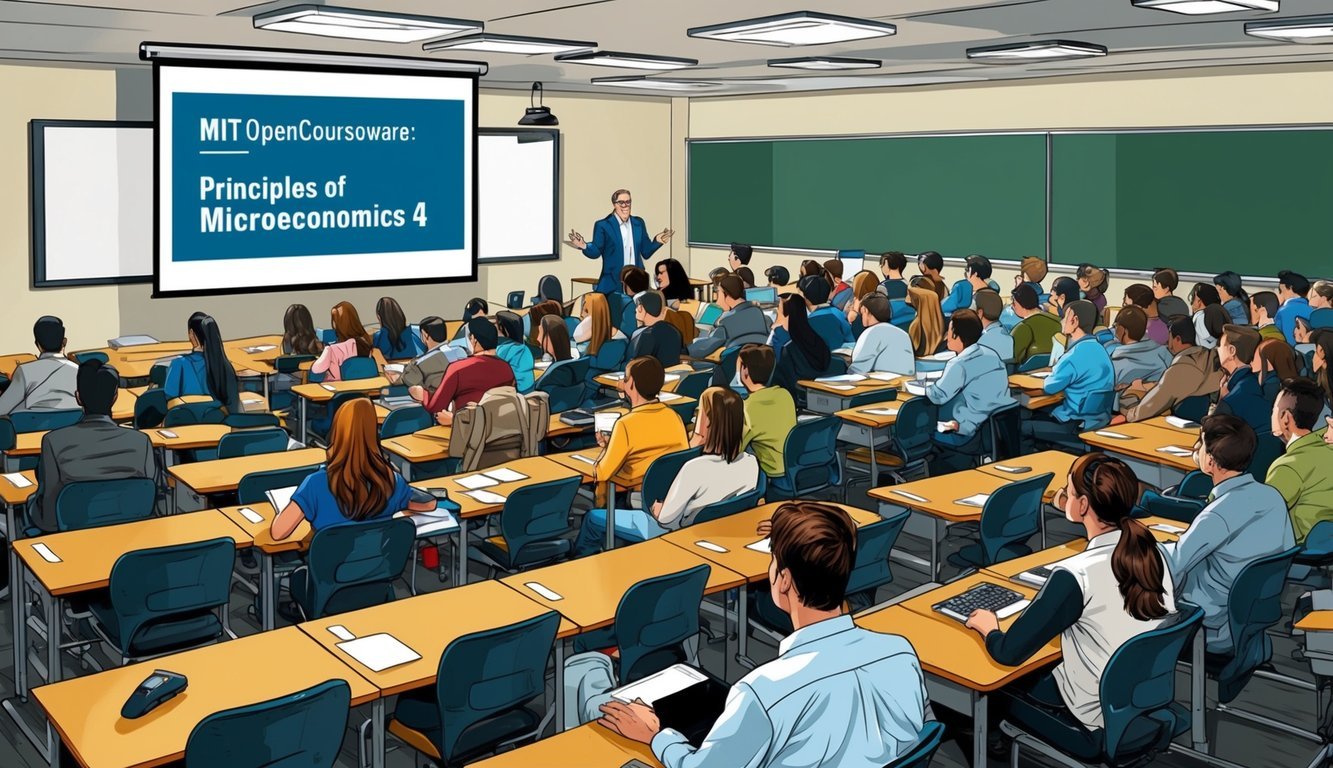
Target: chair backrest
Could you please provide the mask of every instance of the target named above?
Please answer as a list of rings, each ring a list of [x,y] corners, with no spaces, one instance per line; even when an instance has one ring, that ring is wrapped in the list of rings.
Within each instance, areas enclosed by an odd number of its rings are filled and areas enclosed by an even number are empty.
[[[546,665],[554,647],[560,616],[553,611],[508,626],[465,635],[450,642],[441,655],[437,674],[436,697],[439,710],[439,743],[435,744],[446,765],[452,765],[462,735],[471,727],[498,714],[513,710],[544,694]]]
[[[99,361],[105,364],[109,362],[109,358],[106,353],[99,351],[87,351],[83,352],[74,352],[73,356],[76,362],[80,364],[94,360]]]
[[[1281,599],[1287,575],[1294,559],[1301,551],[1298,546],[1282,552],[1254,560],[1244,566],[1234,582],[1227,603],[1227,617],[1232,640],[1233,656],[1218,674],[1218,695],[1221,702],[1226,703],[1234,699],[1257,668],[1270,660],[1272,653],[1271,643],[1266,631],[1284,617]]]
[[[147,519],[153,513],[157,488],[153,478],[123,478],[121,479],[74,482],[61,489],[56,501],[56,518],[59,531],[78,530]]]
[[[275,489],[299,486],[306,476],[319,469],[320,465],[315,464],[295,468],[264,470],[249,473],[242,477],[237,486],[237,504],[252,504],[266,502],[266,491]]]
[[[226,607],[229,602],[231,577],[235,556],[235,542],[230,536],[210,540],[127,552],[118,558],[111,569],[109,587],[111,605],[119,620],[121,649],[131,655],[140,630],[178,614]]]
[[[500,527],[509,555],[510,565],[516,570],[530,562],[524,553],[529,544],[552,540],[570,530],[570,511],[582,481],[579,476],[524,486],[512,492],[506,499],[500,517]]]
[[[164,387],[169,369],[169,364],[160,362],[155,364],[150,368],[149,377],[149,382],[151,387]]]
[[[701,455],[702,447],[692,447],[684,450],[663,454],[652,461],[645,473],[641,493],[643,509],[650,509],[656,502],[664,500],[672,482],[679,473],[685,463]]]
[[[1024,542],[1039,531],[1043,494],[1054,477],[1053,473],[1046,473],[1019,481],[1006,484],[991,494],[983,506],[980,522],[980,538],[986,561],[983,565],[992,565],[1006,559],[1003,550],[1010,545]]]
[[[339,371],[342,380],[349,380],[373,378],[379,375],[378,365],[372,357],[357,357],[347,358],[341,365]]]
[[[337,392],[330,400],[328,406],[328,418],[330,425],[337,412],[345,403],[358,398],[368,398],[367,394],[363,392],[347,391],[349,392]]]
[[[798,422],[786,438],[784,449],[786,486],[797,497],[840,483],[841,471],[838,459],[837,442],[841,421],[832,415]]]
[[[1323,308],[1313,310],[1309,318],[1312,329],[1322,329],[1333,328],[1333,309]]]
[[[506,307],[511,310],[515,309],[519,309],[523,307],[524,295],[524,291],[520,290],[515,291],[511,291],[507,294],[506,303]]]
[[[221,459],[281,452],[286,450],[288,445],[288,435],[283,429],[276,427],[233,432],[223,436],[217,445],[217,458]]]
[[[1018,373],[1024,373],[1029,372],[1045,368],[1050,366],[1050,353],[1044,353],[1042,354],[1035,354],[1031,356],[1020,365],[1018,367]]]
[[[167,400],[165,391],[160,388],[152,388],[147,390],[137,398],[134,405],[133,423],[134,429],[148,429],[161,425],[168,410]]]
[[[281,428],[281,421],[277,414],[269,412],[259,412],[257,413],[231,413],[226,416],[223,423],[235,430],[246,430],[266,428]]]
[[[697,400],[711,385],[713,373],[711,369],[696,371],[685,375],[676,385],[674,392],[685,397],[693,398]]]
[[[614,631],[619,651],[619,680],[622,684],[640,679],[682,660],[681,643],[700,632],[699,612],[710,571],[709,565],[701,564],[682,571],[642,580],[629,588],[622,597],[617,608],[614,624]]]
[[[8,414],[16,433],[21,433],[59,429],[79,422],[84,415],[82,409],[63,409],[44,411],[18,411]]]
[[[997,461],[1012,458],[1022,454],[1022,407],[1016,402],[1011,405],[994,410],[987,418],[983,434],[983,450],[987,461]]]
[[[884,402],[890,402],[896,400],[898,395],[898,389],[892,387],[861,393],[846,399],[846,408],[854,408]]]
[[[163,426],[168,427],[202,424],[219,424],[223,422],[226,416],[222,403],[216,400],[184,403],[169,408],[163,419]]]
[[[1175,495],[1185,498],[1196,499],[1205,499],[1212,490],[1214,485],[1212,479],[1201,471],[1197,470],[1190,470],[1178,485]]]
[[[303,607],[309,620],[389,602],[393,599],[392,581],[402,573],[407,564],[416,532],[415,524],[404,518],[389,519],[338,525],[318,530],[312,539],[308,555],[309,573],[309,599]]]
[[[404,435],[429,428],[434,425],[434,421],[428,411],[423,407],[418,405],[393,410],[389,412],[384,421],[380,426],[379,435],[382,440]]]
[[[628,351],[628,339],[612,339],[604,341],[597,354],[589,357],[589,382],[594,376],[609,372],[623,369],[626,355]]]
[[[895,516],[860,527],[856,531],[855,559],[845,592],[849,594],[874,589],[892,582],[893,574],[889,562],[889,555],[911,513],[906,509]]]
[[[697,338],[697,330],[694,318],[691,314],[680,310],[668,309],[664,319],[680,333],[684,347],[687,346]]]
[[[541,377],[536,380],[534,391],[546,392],[550,399],[550,411],[555,414],[579,407],[583,398],[587,376],[591,360],[585,356],[579,358],[552,363]]]
[[[539,279],[537,291],[539,301],[552,300],[562,304],[564,303],[562,285],[558,277],[548,274]]]
[[[321,329],[316,332],[321,342],[327,345],[337,343],[337,333],[335,329],[330,328],[328,329]]]
[[[345,680],[328,680],[304,690],[263,702],[220,711],[206,717],[196,725],[188,737],[185,749],[185,768],[264,768],[283,767],[332,768],[339,754],[350,709],[350,688]]]
[[[852,299],[852,288],[849,286],[835,293],[830,302],[834,307],[840,310],[844,310],[847,304]]]
[[[1195,395],[1181,400],[1172,410],[1173,415],[1191,421],[1199,422],[1206,416],[1211,403],[1209,395]]]
[[[737,371],[737,359],[742,346],[734,346],[723,349],[718,363],[713,371],[712,386],[730,387]]]
[[[294,374],[299,371],[302,364],[308,362],[313,362],[316,358],[312,355],[281,355],[274,360],[274,367],[277,372],[288,374]]]
[[[549,396],[541,391],[523,395],[511,386],[492,388],[476,403],[471,403],[455,413],[448,449],[448,456],[460,460],[459,471],[470,471],[536,455],[550,422]]]
[[[1176,665],[1182,650],[1200,627],[1203,614],[1201,608],[1185,603],[1178,603],[1175,618],[1128,640],[1113,653],[1104,670],[1099,687],[1102,706],[1104,748],[1112,764],[1118,763],[1121,742],[1131,725],[1141,717],[1150,717],[1169,708],[1174,701]],[[1159,721],[1163,727],[1162,740],[1171,739],[1169,723],[1175,719],[1163,717]]]
[[[884,768],[927,768],[930,764],[933,756],[940,746],[945,729],[944,725],[938,721],[930,721],[925,723],[919,735],[916,744],[908,751],[889,764]]]
[[[693,524],[701,523],[722,518],[757,507],[767,490],[767,476],[760,470],[756,488],[750,491],[731,498],[708,505],[698,510],[694,516]]]
[[[923,461],[932,450],[931,434],[935,427],[937,410],[927,397],[913,397],[900,404],[893,429],[893,441],[899,455],[907,464]]]

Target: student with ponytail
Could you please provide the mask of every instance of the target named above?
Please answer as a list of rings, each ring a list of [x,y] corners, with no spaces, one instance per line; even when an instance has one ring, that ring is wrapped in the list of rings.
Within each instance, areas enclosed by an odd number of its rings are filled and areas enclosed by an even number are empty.
[[[192,351],[171,361],[163,387],[167,398],[173,399],[191,395],[209,396],[223,404],[230,413],[239,413],[239,386],[235,369],[226,356],[221,333],[215,320],[205,312],[195,312],[188,320],[187,331]]]
[[[994,612],[975,611],[966,624],[984,637],[987,650],[995,662],[1017,666],[1055,637],[1061,637],[1063,661],[1046,673],[1030,676],[1005,691],[1022,707],[1034,705],[1049,710],[1065,710],[1089,730],[1103,727],[1099,688],[1102,674],[1112,655],[1128,640],[1159,625],[1175,611],[1174,589],[1163,555],[1150,530],[1129,515],[1138,496],[1138,482],[1125,462],[1098,453],[1085,454],[1073,463],[1066,487],[1056,494],[1055,503],[1072,523],[1083,525],[1089,542],[1084,552],[1051,565],[1052,575],[1030,605],[1007,631],[1001,630]]]

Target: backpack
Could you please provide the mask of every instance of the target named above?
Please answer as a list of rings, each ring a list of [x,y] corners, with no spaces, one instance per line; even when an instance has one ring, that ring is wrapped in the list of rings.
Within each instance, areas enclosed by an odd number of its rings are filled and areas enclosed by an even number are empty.
[[[549,398],[545,393],[520,394],[512,385],[489,390],[479,402],[467,405],[455,414],[449,445],[449,457],[460,459],[459,472],[468,472],[497,465],[510,460],[538,455],[539,444],[545,437],[550,421]]]

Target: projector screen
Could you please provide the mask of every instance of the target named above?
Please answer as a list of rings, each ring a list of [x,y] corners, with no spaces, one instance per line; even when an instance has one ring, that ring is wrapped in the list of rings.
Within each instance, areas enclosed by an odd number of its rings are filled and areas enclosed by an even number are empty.
[[[191,62],[165,61],[156,64],[156,250],[155,295],[178,295],[317,287],[472,280],[476,278],[476,76],[451,73]]]

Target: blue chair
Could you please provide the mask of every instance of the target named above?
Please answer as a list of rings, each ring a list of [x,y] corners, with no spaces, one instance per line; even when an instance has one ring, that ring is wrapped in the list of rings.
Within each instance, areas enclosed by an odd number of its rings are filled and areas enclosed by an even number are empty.
[[[124,663],[196,647],[215,641],[225,633],[229,634],[226,612],[229,601],[229,588],[235,556],[235,542],[230,536],[201,542],[133,551],[121,555],[112,567],[107,591],[90,599],[91,626],[100,639],[119,653]]]
[[[701,564],[679,572],[642,580],[629,588],[619,602],[613,627],[615,642],[619,652],[618,679],[622,684],[640,679],[687,659],[682,643],[700,633],[699,612],[710,571],[709,565]]]
[[[831,298],[830,303],[836,308],[840,310],[845,310],[847,303],[852,299],[852,289],[850,286],[838,292]]]
[[[351,357],[342,362],[339,371],[342,380],[352,380],[372,378],[380,375],[378,365],[372,357]]]
[[[837,438],[841,422],[837,417],[827,416],[799,422],[787,436],[784,446],[785,471],[783,475],[769,478],[768,500],[772,501],[802,498],[826,489],[840,486],[842,471],[837,450]]]
[[[760,470],[756,488],[749,492],[705,506],[696,512],[693,522],[695,524],[711,521],[752,509],[759,505],[767,490],[767,480],[765,474]]]
[[[1333,309],[1323,308],[1313,310],[1309,318],[1311,329],[1324,329],[1333,328]]]
[[[266,428],[281,428],[281,421],[277,414],[269,413],[229,413],[222,422],[233,429],[240,430],[248,430]]]
[[[168,428],[178,426],[201,424],[221,424],[225,420],[226,414],[221,403],[214,400],[200,402],[182,403],[168,409],[163,419],[163,426]]]
[[[169,371],[169,364],[165,363],[156,363],[150,368],[149,377],[149,383],[150,387],[160,388],[165,386],[166,378]]]
[[[282,452],[288,448],[288,434],[280,428],[273,427],[263,429],[249,430],[230,433],[222,437],[217,446],[217,458],[222,459]]]
[[[418,405],[393,410],[389,412],[384,421],[380,426],[379,435],[382,440],[409,434],[434,426],[434,420],[424,407]]]
[[[928,768],[935,753],[940,746],[945,729],[942,723],[938,721],[930,721],[925,723],[918,737],[918,741],[911,749],[889,764],[886,768]]]
[[[161,426],[169,409],[165,391],[159,388],[152,388],[139,395],[135,402],[132,422],[135,429],[148,429]]]
[[[695,447],[660,455],[651,463],[645,473],[641,489],[642,506],[646,511],[656,503],[665,499],[672,482],[687,462],[702,455],[702,448]]]
[[[597,354],[587,356],[589,363],[585,379],[584,407],[589,406],[599,397],[601,386],[594,380],[597,376],[612,372],[623,370],[628,349],[628,342],[624,339],[609,339],[600,346]]]
[[[1133,512],[1135,517],[1157,516],[1183,523],[1187,526],[1191,524],[1204,507],[1206,502],[1202,499],[1184,498],[1167,494],[1162,494],[1152,490],[1146,490]]]
[[[536,380],[534,391],[547,393],[549,397],[549,411],[554,414],[578,408],[583,400],[590,363],[589,357],[554,362],[550,365],[542,376]]]
[[[287,469],[264,470],[248,473],[239,480],[237,491],[237,503],[243,505],[267,502],[266,492],[275,489],[299,486],[306,476],[319,469],[320,465],[316,464]]]
[[[895,516],[860,527],[856,530],[856,542],[855,559],[845,591],[848,601],[856,611],[874,603],[875,592],[879,587],[889,584],[894,580],[889,560],[889,556],[911,512],[906,509]]]
[[[106,353],[98,351],[86,351],[84,352],[77,352],[73,353],[73,357],[76,362],[80,364],[87,362],[96,360],[105,364],[109,363],[109,358]]]
[[[705,390],[711,386],[713,370],[710,368],[705,370],[696,371],[686,374],[676,385],[674,392],[682,396],[692,398],[697,400]]]
[[[319,329],[317,334],[321,342],[326,345],[333,344],[338,342],[337,333],[335,329]]]
[[[1045,368],[1050,367],[1050,354],[1035,354],[1019,365],[1017,369],[1019,373],[1026,373]]]
[[[928,461],[933,449],[932,437],[937,419],[937,407],[925,397],[912,397],[899,405],[887,451],[881,449],[877,454],[877,463],[881,469],[888,471],[895,481],[900,483],[928,476]],[[849,463],[868,464],[869,456],[867,449],[848,450],[847,456]]]
[[[309,768],[332,768],[339,754],[350,708],[351,696],[347,681],[329,680],[307,689],[267,701],[216,712],[201,720],[190,733],[185,748],[185,768],[268,768],[272,766],[305,766]]]
[[[572,338],[581,319],[573,317],[565,316],[564,319],[570,337]]]
[[[983,426],[981,463],[1006,460],[1022,454],[1022,407],[1016,403],[993,411],[987,418]]]
[[[743,345],[724,348],[720,356],[719,363],[713,368],[712,386],[731,387],[732,383],[736,376],[738,355]]]
[[[307,567],[295,570],[290,577],[290,592],[306,621],[336,614],[391,602],[394,597],[392,582],[401,576],[408,562],[416,532],[413,521],[403,518],[390,519],[338,525],[318,530],[312,538],[307,558]]]
[[[517,291],[511,291],[507,294],[506,307],[511,310],[519,309],[523,307],[524,295],[524,291],[519,290]]]
[[[1173,415],[1190,421],[1199,422],[1207,415],[1212,399],[1206,395],[1197,395],[1181,400],[1172,410]]]
[[[538,302],[551,300],[564,305],[562,284],[556,276],[548,274],[540,278],[538,283],[536,301]]]
[[[906,332],[909,331],[912,322],[916,319],[917,313],[915,309],[905,300],[899,300],[895,299],[890,301],[891,311],[891,316],[890,323]]]
[[[157,491],[156,483],[151,478],[124,478],[109,480],[74,482],[61,489],[56,501],[56,518],[59,531],[78,530],[147,519],[153,514]]]
[[[492,568],[514,573],[531,566],[551,562],[565,557],[571,552],[571,540],[563,536],[571,530],[570,512],[582,481],[580,476],[523,486],[512,492],[505,501],[499,517],[499,535],[483,539],[469,549],[469,554]]]
[[[12,422],[15,432],[20,433],[54,430],[78,423],[83,417],[83,412],[80,408],[43,411],[22,411],[10,413],[8,418]]]
[[[1184,498],[1199,499],[1205,499],[1211,492],[1213,488],[1213,482],[1209,476],[1198,470],[1190,470],[1178,485],[1174,495]]]
[[[277,373],[285,377],[289,382],[300,377],[302,364],[313,362],[316,358],[312,355],[281,355],[274,360],[273,366]],[[276,388],[269,391],[269,405],[272,410],[278,411],[290,409],[294,403],[294,397],[288,388]],[[324,377],[307,374],[307,381],[314,383],[320,380]]]
[[[982,509],[979,525],[980,542],[966,546],[948,558],[950,563],[961,568],[978,568],[992,565],[1032,552],[1026,542],[1041,529],[1043,496],[1054,475],[1046,473],[1002,486],[989,496]]]
[[[1255,673],[1272,658],[1272,643],[1266,631],[1283,618],[1281,599],[1288,572],[1294,560],[1301,552],[1300,548],[1294,547],[1287,551],[1252,561],[1244,566],[1233,584],[1227,607],[1227,616],[1232,642],[1232,653],[1223,655],[1209,653],[1204,657],[1208,676],[1218,680],[1218,701],[1224,705],[1234,700]]]
[[[399,697],[387,731],[442,766],[461,766],[504,745],[535,738],[541,729],[541,716],[528,705],[545,695],[545,673],[547,661],[552,652],[561,617],[552,611],[509,626],[470,634],[452,641],[441,654],[434,688],[409,691]]]
[[[1091,731],[1066,712],[1056,712],[1018,697],[1011,698],[1003,730],[1013,738],[1011,763],[1019,766],[1022,749],[1029,749],[1069,766],[1071,757],[1083,764],[1140,765],[1150,763],[1155,755],[1167,750],[1173,738],[1189,730],[1188,712],[1174,702],[1176,661],[1202,623],[1202,609],[1181,603],[1176,618],[1131,639],[1114,652],[1099,681],[1104,727]]]

